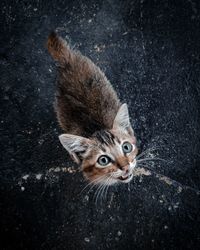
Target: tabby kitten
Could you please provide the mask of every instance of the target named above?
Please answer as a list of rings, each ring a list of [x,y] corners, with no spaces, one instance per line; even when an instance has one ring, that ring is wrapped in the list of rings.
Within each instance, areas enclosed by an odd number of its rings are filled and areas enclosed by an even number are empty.
[[[86,179],[96,184],[110,185],[121,182],[126,183],[130,182],[133,176],[133,170],[136,165],[136,156],[138,151],[136,145],[136,139],[130,123],[128,109],[126,104],[121,104],[113,88],[101,70],[89,59],[81,54],[81,53],[70,48],[66,41],[61,38],[54,31],[49,36],[47,44],[48,50],[51,55],[58,64],[58,71],[57,90],[55,108],[59,124],[66,133],[59,136],[60,141],[63,146],[69,153],[76,163],[81,164],[81,168]]]

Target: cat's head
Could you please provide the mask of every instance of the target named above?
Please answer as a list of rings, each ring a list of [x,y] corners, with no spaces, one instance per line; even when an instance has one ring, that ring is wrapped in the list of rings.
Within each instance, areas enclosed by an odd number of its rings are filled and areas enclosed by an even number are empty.
[[[130,124],[128,110],[127,105],[123,104],[119,109],[116,116],[114,120],[112,129],[108,130],[104,130],[98,131],[90,138],[86,138],[79,136],[68,134],[62,134],[59,138],[61,143],[64,147],[69,153],[72,157],[76,163],[81,163],[82,170],[84,175],[87,179],[95,184],[99,184],[110,185],[121,182],[126,183],[132,180],[133,174],[133,170],[136,165],[136,156],[138,151],[136,145],[136,139]]]

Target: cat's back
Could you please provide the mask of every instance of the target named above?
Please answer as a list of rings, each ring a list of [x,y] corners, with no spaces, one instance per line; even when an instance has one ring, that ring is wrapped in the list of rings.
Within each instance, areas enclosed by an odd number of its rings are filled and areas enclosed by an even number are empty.
[[[82,55],[80,52],[72,50],[66,42],[66,41],[59,37],[53,31],[48,38],[48,49],[53,58],[59,63],[58,72],[59,70],[57,86],[56,103],[55,107],[59,123],[66,132],[81,135],[91,135],[97,130],[107,128],[111,128],[114,118],[120,106],[120,102],[113,88],[101,70],[88,58]]]

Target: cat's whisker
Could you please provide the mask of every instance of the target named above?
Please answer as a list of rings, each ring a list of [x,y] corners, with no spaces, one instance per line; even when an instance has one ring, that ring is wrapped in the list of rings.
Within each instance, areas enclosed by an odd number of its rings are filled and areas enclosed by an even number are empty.
[[[96,185],[94,184],[89,184],[91,185],[88,184],[84,189],[84,190],[83,190],[78,194],[81,195],[84,191],[85,190],[86,190],[87,187],[91,187],[90,188],[87,192],[87,194],[90,190],[91,189]]]
[[[100,184],[95,192],[94,197],[94,199],[96,195],[95,203],[97,203],[98,198],[99,194],[99,193],[104,185],[107,178],[108,178],[107,175],[104,175],[100,183]]]
[[[99,185],[96,190],[94,194],[95,203],[96,205],[96,201],[98,192],[102,185]]]
[[[95,182],[96,181],[94,181],[91,182],[86,184],[86,186],[81,190],[80,194],[82,194],[83,191],[88,187],[92,185],[92,187]],[[89,191],[88,190],[88,192],[89,192]]]
[[[90,187],[88,191],[86,192],[88,193],[95,187],[99,184],[97,183],[93,183]]]
[[[103,194],[104,194],[105,189],[107,186],[107,182],[108,184],[109,176],[105,181],[104,185],[101,191],[100,199],[101,201],[103,197],[104,198]]]
[[[155,157],[156,158],[151,157],[153,158],[150,157],[148,158],[146,158],[137,160],[137,162],[141,162],[152,161],[158,161],[169,162],[166,160],[161,158]]]
[[[147,153],[152,152],[150,151],[154,151],[160,148],[157,146],[152,146],[154,147],[150,148],[147,149],[137,156],[136,155],[136,160],[139,159]]]
[[[116,173],[115,171],[112,175],[112,177],[116,177],[116,178],[121,176],[121,174],[118,170]]]
[[[107,195],[107,193],[110,186],[111,180],[112,182],[113,175],[112,173],[108,181],[108,184],[105,191],[105,198]]]
[[[106,189],[109,183],[110,178],[111,180],[111,175],[110,177],[109,175],[104,184],[104,186],[102,190],[100,198],[102,202],[102,197],[105,201],[105,198],[107,197],[103,196],[104,192]]]
[[[101,203],[102,202],[102,198],[104,198],[103,195],[103,194],[106,188],[111,177],[112,176],[107,176],[109,177],[105,178],[105,180],[102,184],[102,186],[101,184],[99,189],[98,187],[98,189],[95,201],[96,205],[97,205],[99,199]]]
[[[142,164],[138,164],[137,168],[145,168],[155,171],[155,169],[151,166],[148,165],[144,163],[140,163]]]
[[[97,190],[98,190],[97,193],[95,201],[96,206],[97,205],[99,196],[103,187],[104,187],[104,183],[100,185]]]
[[[92,181],[91,181],[88,183],[87,184],[82,190],[80,193],[81,195],[83,191],[90,186],[91,186],[87,193],[95,186],[98,185],[99,182],[105,178],[105,175],[104,175],[102,176],[101,176],[97,178],[96,178]]]
[[[100,193],[100,200],[102,203],[102,199],[105,199],[104,194],[105,189],[107,186],[107,181],[108,181],[107,179],[105,184],[104,184],[102,189]]]
[[[108,190],[110,185],[110,181],[111,177],[110,178],[108,181],[108,183],[105,189],[105,195],[104,196],[106,201],[106,199]]]
[[[103,192],[105,189],[105,193],[104,198],[106,200],[107,193],[110,183],[110,182],[113,177],[112,173],[108,178],[104,189]]]
[[[128,184],[128,190],[130,193],[130,187],[131,189],[130,181]]]

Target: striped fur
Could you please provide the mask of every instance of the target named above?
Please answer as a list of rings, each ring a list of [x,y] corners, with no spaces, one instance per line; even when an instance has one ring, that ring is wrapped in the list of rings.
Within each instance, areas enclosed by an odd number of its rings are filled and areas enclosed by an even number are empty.
[[[121,105],[116,93],[104,74],[91,60],[80,53],[71,49],[67,43],[54,32],[49,35],[47,44],[48,50],[54,60],[58,62],[58,73],[56,100],[55,105],[55,109],[59,123],[62,128],[66,133],[59,136],[60,141],[64,148],[68,151],[72,158],[76,163],[81,164],[84,176],[89,180],[99,184],[111,185],[117,182],[121,182],[128,183],[132,178],[132,171],[135,166],[136,162],[135,158],[137,153],[136,142],[132,128],[130,124],[128,109],[126,104]],[[122,149],[123,142],[129,142],[132,146],[132,152],[125,154]],[[100,166],[98,159],[103,156],[108,158],[110,163],[105,167]]]

